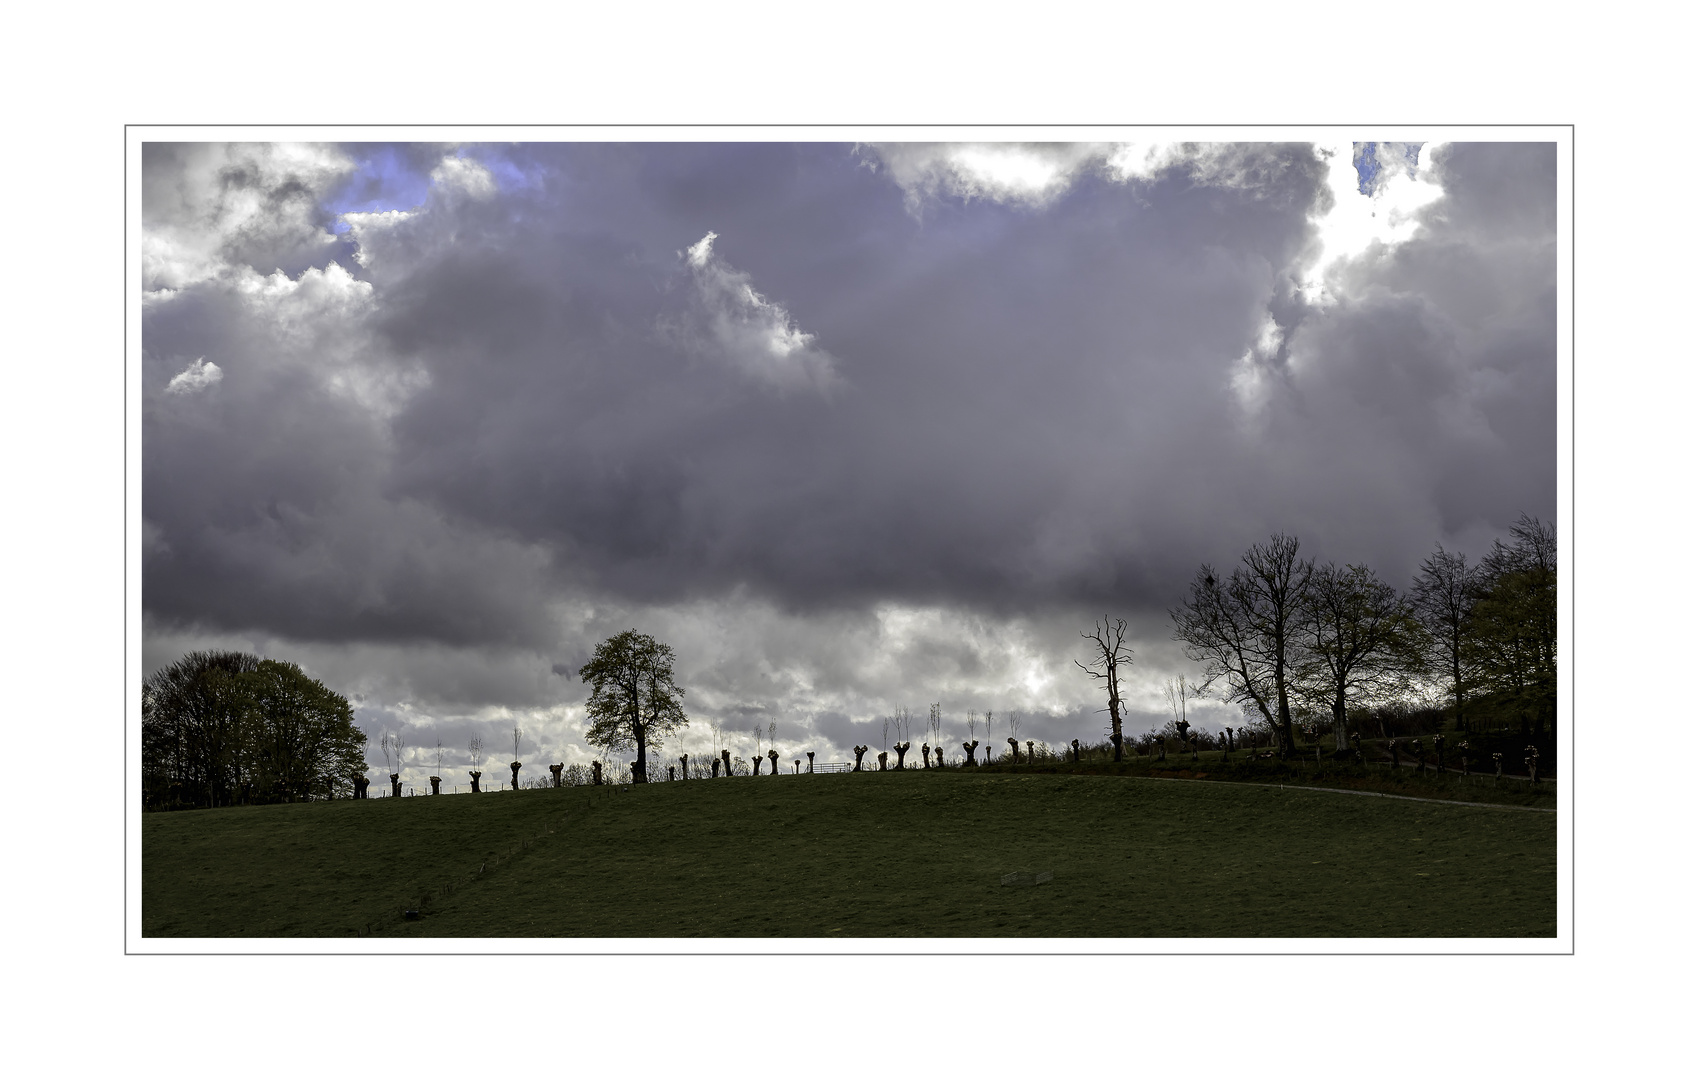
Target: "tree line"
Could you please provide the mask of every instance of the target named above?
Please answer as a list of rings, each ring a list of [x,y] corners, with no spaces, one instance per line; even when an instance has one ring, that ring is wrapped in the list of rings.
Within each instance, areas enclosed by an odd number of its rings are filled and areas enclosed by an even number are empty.
[[[364,776],[366,735],[355,724],[348,700],[303,673],[296,664],[237,652],[197,651],[150,674],[141,686],[143,806],[150,809],[195,808],[294,801],[352,795],[355,777]]]
[[[1497,542],[1477,564],[1439,545],[1421,564],[1408,591],[1401,593],[1363,565],[1320,564],[1299,556],[1299,540],[1278,533],[1265,544],[1254,544],[1227,575],[1207,563],[1199,568],[1180,607],[1170,610],[1175,636],[1204,673],[1197,690],[1214,690],[1273,734],[1281,751],[1292,749],[1294,711],[1331,716],[1337,749],[1344,750],[1350,711],[1410,699],[1442,686],[1456,726],[1465,730],[1472,718],[1517,719],[1525,734],[1555,733],[1557,705],[1557,577],[1555,532],[1550,524],[1524,515],[1510,528],[1512,543]],[[1095,634],[1098,660],[1089,670],[1101,681],[1114,674],[1124,622],[1105,619]],[[1112,697],[1113,738],[1119,748],[1119,715]]]

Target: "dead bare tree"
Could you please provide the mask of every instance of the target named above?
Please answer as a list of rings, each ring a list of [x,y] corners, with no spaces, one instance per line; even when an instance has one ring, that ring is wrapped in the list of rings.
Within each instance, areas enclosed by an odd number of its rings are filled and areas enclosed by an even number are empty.
[[[1076,665],[1097,681],[1103,683],[1107,695],[1111,726],[1110,734],[1116,763],[1122,761],[1122,746],[1123,742],[1121,710],[1124,706],[1119,686],[1120,668],[1132,663],[1133,651],[1124,644],[1127,624],[1124,619],[1110,620],[1107,614],[1091,633],[1082,632],[1081,636],[1095,644],[1092,662],[1088,665],[1074,661]]]

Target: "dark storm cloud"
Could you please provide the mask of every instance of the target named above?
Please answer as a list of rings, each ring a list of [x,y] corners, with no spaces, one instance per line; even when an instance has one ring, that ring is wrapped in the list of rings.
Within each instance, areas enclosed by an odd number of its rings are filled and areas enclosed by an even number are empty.
[[[1135,180],[1084,168],[1042,203],[931,195],[921,205],[865,152],[841,145],[579,145],[476,148],[417,157],[403,171],[438,174],[409,216],[352,218],[348,238],[314,247],[315,206],[412,189],[353,148],[240,170],[241,189],[282,215],[270,232],[244,218],[213,245],[225,268],[203,279],[181,270],[144,319],[145,602],[151,615],[177,623],[266,628],[299,638],[583,648],[550,605],[574,597],[609,607],[767,600],[785,611],[854,613],[882,600],[1011,614],[1082,606],[1160,615],[1200,560],[1224,563],[1273,530],[1296,532],[1317,555],[1372,563],[1397,582],[1433,543],[1555,509],[1554,189],[1549,148],[1451,147],[1435,157],[1447,188],[1415,239],[1336,269],[1333,304],[1307,302],[1296,286],[1330,195],[1309,147],[1264,149],[1169,165]],[[199,220],[216,233],[228,169],[191,169],[167,153],[147,162],[148,189],[171,193],[170,237]],[[760,703],[735,663],[702,683],[731,710]],[[164,394],[165,382],[204,355],[225,377],[195,394]],[[296,265],[316,251],[319,270],[266,279],[281,252]],[[158,255],[161,266],[192,263],[187,242]],[[968,678],[979,653],[937,659]]]

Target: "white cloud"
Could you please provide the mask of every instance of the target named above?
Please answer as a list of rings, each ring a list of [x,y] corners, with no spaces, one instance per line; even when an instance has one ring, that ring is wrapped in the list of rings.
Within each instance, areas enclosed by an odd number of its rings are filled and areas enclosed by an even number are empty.
[[[169,181],[144,183],[142,259],[143,288],[148,291],[182,288],[214,277],[228,268],[248,265],[265,272],[281,265],[314,260],[336,243],[336,237],[319,225],[320,200],[355,169],[354,162],[337,147],[314,144],[193,144],[149,144],[144,153],[144,174],[168,174]]]
[[[216,384],[222,380],[223,372],[216,363],[207,362],[203,356],[196,360],[183,371],[171,379],[166,388],[167,393],[182,394],[198,392]]]
[[[1329,273],[1347,261],[1361,257],[1375,248],[1391,249],[1415,237],[1420,211],[1445,193],[1432,164],[1433,151],[1441,144],[1423,144],[1413,170],[1407,167],[1401,152],[1402,143],[1381,155],[1381,170],[1371,194],[1361,193],[1353,143],[1320,145],[1317,149],[1327,163],[1326,183],[1333,196],[1328,211],[1312,219],[1319,233],[1319,253],[1303,277],[1302,288],[1306,301],[1324,307],[1337,299],[1328,283]]]
[[[927,198],[951,197],[1042,205],[1068,189],[1080,172],[1101,163],[1111,148],[1098,144],[1046,143],[887,143],[869,144],[867,148],[906,194],[912,210]]]
[[[402,224],[415,216],[413,212],[397,210],[370,212],[348,212],[341,215],[341,220],[348,225],[351,234],[358,246],[355,256],[356,262],[363,267],[370,268],[373,256],[371,248],[372,242],[385,236]]]
[[[446,156],[430,174],[431,181],[444,189],[463,193],[475,199],[487,198],[497,193],[497,186],[491,173],[483,166],[472,158]]]
[[[712,245],[718,234],[710,232],[681,254],[691,273],[699,323],[685,334],[687,346],[712,353],[753,379],[781,389],[809,387],[824,391],[837,381],[833,357],[815,345],[815,337],[795,326],[787,309],[756,292],[747,273],[735,269],[713,254]]]
[[[1272,177],[1265,148],[1235,144],[1189,143],[963,143],[868,143],[861,149],[872,167],[881,168],[904,190],[910,210],[916,213],[926,200],[944,198],[977,199],[1042,207],[1069,190],[1081,177],[1094,172],[1118,183],[1148,183],[1170,169],[1185,169],[1193,183],[1207,187],[1254,189]]]

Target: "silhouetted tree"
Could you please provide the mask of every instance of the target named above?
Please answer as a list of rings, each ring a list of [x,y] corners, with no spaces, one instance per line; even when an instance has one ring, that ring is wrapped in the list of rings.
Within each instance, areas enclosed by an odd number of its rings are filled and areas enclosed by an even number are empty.
[[[1111,726],[1110,736],[1114,749],[1114,761],[1122,761],[1122,728],[1121,709],[1124,705],[1119,690],[1119,668],[1132,662],[1133,651],[1123,643],[1127,625],[1124,619],[1115,619],[1112,624],[1107,614],[1100,624],[1095,624],[1093,633],[1081,633],[1082,637],[1094,643],[1093,661],[1089,664],[1074,663],[1103,685],[1107,694]]]
[[[1301,659],[1300,620],[1314,565],[1298,557],[1299,541],[1277,533],[1267,544],[1253,544],[1226,582],[1218,578],[1208,563],[1199,568],[1183,606],[1169,612],[1176,626],[1175,637],[1186,645],[1188,658],[1205,666],[1204,691],[1219,682],[1224,683],[1223,697],[1261,715],[1278,734],[1283,755],[1293,747],[1291,697],[1295,662]]]
[[[1409,603],[1365,566],[1337,567],[1330,563],[1314,571],[1301,611],[1302,639],[1308,655],[1302,681],[1302,693],[1318,707],[1324,705],[1331,711],[1336,751],[1348,750],[1347,729],[1348,708],[1368,697],[1396,695],[1408,690],[1413,671],[1419,671],[1426,638]]]
[[[352,793],[352,777],[364,772],[366,735],[355,726],[347,700],[304,674],[296,664],[231,652],[193,652],[148,676],[142,687],[143,804],[151,808],[177,806],[210,807],[242,802],[282,802]]]
[[[593,688],[586,708],[591,720],[585,739],[592,745],[615,751],[636,748],[637,758],[632,783],[646,782],[647,747],[689,723],[680,700],[685,692],[674,684],[672,666],[674,655],[670,647],[632,629],[599,643],[591,660],[580,669],[580,678]]]
[[[1411,589],[1412,607],[1429,634],[1427,654],[1431,665],[1443,673],[1449,683],[1454,707],[1454,722],[1461,728],[1463,723],[1464,701],[1470,687],[1463,642],[1465,626],[1477,592],[1476,574],[1462,553],[1450,553],[1437,544],[1435,551],[1421,563]]]

